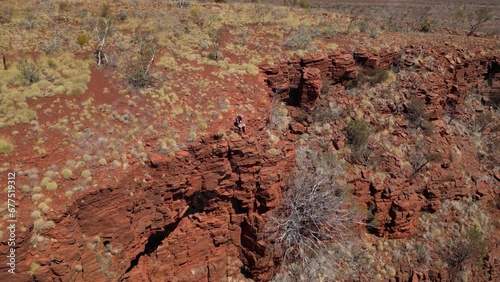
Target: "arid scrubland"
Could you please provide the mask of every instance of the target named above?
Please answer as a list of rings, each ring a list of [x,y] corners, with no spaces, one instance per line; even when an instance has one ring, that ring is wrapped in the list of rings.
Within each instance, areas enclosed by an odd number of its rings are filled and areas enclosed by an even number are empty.
[[[142,272],[151,281],[273,280],[286,281],[493,281],[499,277],[498,221],[500,168],[499,79],[498,7],[493,5],[450,5],[444,10],[426,4],[388,8],[382,5],[317,1],[176,1],[117,0],[100,3],[93,1],[0,1],[0,161],[1,173],[17,172],[18,234],[22,239],[18,281],[136,281]],[[209,236],[210,248],[169,255],[178,246],[202,245],[188,240],[205,240]],[[92,208],[107,210],[111,220],[94,223],[87,215]],[[233,124],[237,113],[244,115],[247,131],[243,134]],[[103,208],[93,196],[110,192],[110,205]],[[122,237],[124,225],[137,236]],[[0,240],[6,241],[5,223],[1,223]],[[4,220],[8,219],[6,202],[0,208]],[[111,227],[104,232],[94,226]],[[70,258],[66,250],[79,254]],[[117,216],[114,210],[130,214]]]

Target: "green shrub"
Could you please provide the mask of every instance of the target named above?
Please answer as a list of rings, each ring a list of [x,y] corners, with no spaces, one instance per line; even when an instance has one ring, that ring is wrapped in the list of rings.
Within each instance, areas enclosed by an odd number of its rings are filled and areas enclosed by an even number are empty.
[[[275,131],[281,135],[286,129],[287,131],[290,121],[288,114],[288,109],[280,102],[275,102],[273,103],[270,117],[269,119],[268,128]]]
[[[31,84],[38,82],[40,79],[40,73],[38,67],[31,61],[24,61],[19,64],[18,68],[21,73],[23,79],[24,78],[25,79]]]
[[[304,50],[308,49],[311,45],[312,44],[313,34],[311,30],[303,28],[300,29],[294,32],[287,38],[286,39],[284,43],[284,47],[289,50]]]
[[[357,77],[346,84],[346,88],[355,88],[366,83],[369,83],[373,85],[379,84],[381,83],[390,84],[396,81],[396,77],[394,73],[390,70],[376,69],[364,69],[357,73]]]
[[[14,145],[8,140],[4,138],[0,138],[0,154],[3,154],[12,152],[14,149]]]
[[[450,240],[437,252],[446,263],[450,274],[450,281],[456,281],[457,275],[465,266],[477,265],[479,266],[483,262],[484,256],[488,253],[487,244],[484,233],[478,228],[469,228],[463,235],[457,238],[448,239]]]
[[[356,149],[362,148],[367,145],[369,140],[370,134],[370,129],[369,125],[366,121],[360,120],[354,120],[349,122],[346,128],[347,135],[347,139],[348,143],[352,145]]]
[[[149,72],[142,66],[136,62],[136,63],[130,65],[129,68],[128,75],[127,79],[128,83],[134,87],[141,88],[145,88],[152,84],[153,78]]]
[[[412,97],[409,104],[408,104],[406,108],[406,112],[405,116],[407,120],[415,126],[417,127],[421,127],[426,119],[425,105],[423,101],[420,99],[416,97]]]
[[[349,122],[346,128],[347,136],[347,140],[352,148],[351,153],[351,157],[353,162],[360,162],[365,164],[368,159],[369,155],[368,145],[369,139],[371,132],[369,125],[366,121],[360,120],[354,120]]]
[[[59,13],[63,13],[69,11],[69,6],[68,2],[64,1],[62,1],[58,3],[58,9]]]
[[[100,16],[103,18],[108,18],[111,14],[111,7],[110,5],[106,3],[101,6]]]
[[[13,9],[10,7],[4,7],[0,13],[0,24],[8,23],[12,21],[11,20],[13,15]]]
[[[57,183],[54,181],[52,181],[46,184],[46,189],[49,191],[53,191],[57,189],[58,187]]]
[[[30,268],[29,274],[31,275],[35,275],[33,274],[40,268],[40,264],[36,263],[31,263]]]
[[[87,34],[83,33],[77,36],[77,44],[82,45],[84,45],[88,43],[89,42],[89,38]]]
[[[63,169],[62,174],[62,176],[66,179],[70,179],[72,176],[73,175],[71,170],[67,168],[65,169]]]
[[[300,7],[306,9],[310,8],[311,4],[309,0],[301,0],[299,4]]]
[[[90,177],[91,175],[91,171],[89,170],[83,170],[81,173],[81,177],[84,178]]]

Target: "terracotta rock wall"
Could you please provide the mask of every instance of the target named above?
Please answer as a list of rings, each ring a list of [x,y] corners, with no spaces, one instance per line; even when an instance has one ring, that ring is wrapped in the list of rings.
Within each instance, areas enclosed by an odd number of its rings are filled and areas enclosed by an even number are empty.
[[[266,153],[267,141],[254,138],[223,141],[216,137],[206,138],[201,144],[171,156],[155,153],[150,156],[149,168],[139,166],[118,185],[90,191],[79,199],[62,214],[56,218],[56,227],[42,234],[51,239],[51,244],[37,247],[51,256],[36,258],[42,264],[31,279],[35,281],[219,281],[231,279],[245,281],[244,273],[258,281],[269,280],[275,266],[264,239],[265,226],[262,215],[279,203],[283,172],[287,172],[285,160]],[[83,272],[74,272],[75,265],[81,265]]]
[[[305,67],[301,69],[302,73],[301,78],[299,85],[299,96],[300,94],[299,102],[300,106],[310,111],[314,109],[314,105],[316,100],[320,97],[322,87],[321,74],[321,70],[316,68],[310,67]]]
[[[498,91],[500,88],[500,75],[498,75],[500,58],[497,56],[485,55],[472,58],[464,51],[460,50],[456,50],[452,52],[427,49],[420,47],[412,46],[405,48],[403,58],[399,63],[405,68],[412,69],[418,71],[425,68],[425,71],[431,71],[431,75],[424,80],[417,76],[411,83],[403,86],[406,89],[414,89],[416,94],[426,99],[430,105],[434,106],[433,118],[437,118],[442,115],[445,111],[453,111],[462,112],[463,103],[468,94],[475,93],[483,95],[483,99],[486,99],[490,91]],[[435,58],[433,63],[419,63],[420,58]],[[445,72],[437,71],[438,68],[447,70]]]
[[[311,79],[311,84],[317,84],[313,88],[319,88],[322,78],[330,78],[335,83],[339,83],[356,77],[356,72],[354,68],[355,64],[353,56],[344,50],[337,50],[326,56],[321,54],[315,55],[308,55],[301,58],[295,57],[291,58],[286,62],[276,65],[261,65],[260,69],[266,77],[266,82],[273,92],[279,94],[283,101],[287,99],[291,89],[296,88],[299,92],[299,96],[303,95],[302,91],[317,91],[319,96],[321,87],[317,90],[310,90],[311,88],[300,86],[308,83],[303,82]],[[319,70],[319,74],[314,71],[311,72],[311,68]],[[307,97],[316,95],[305,93]],[[304,74],[306,75],[304,80]]]
[[[379,53],[364,51],[360,51],[354,52],[354,58],[356,61],[356,63],[364,67],[370,67],[376,69],[386,69],[397,60],[400,55],[398,51],[390,50],[384,50]]]
[[[356,78],[355,61],[361,67],[380,68],[384,69],[392,67],[417,73],[421,70],[430,71],[429,76],[424,79],[418,75],[402,82],[402,90],[408,98],[413,95],[419,96],[427,102],[426,107],[429,111],[429,118],[435,128],[438,137],[426,140],[445,157],[440,163],[435,164],[431,179],[423,186],[410,177],[411,172],[406,171],[397,158],[389,156],[377,161],[377,167],[385,170],[390,177],[379,179],[374,171],[367,169],[356,175],[348,176],[348,182],[354,186],[354,193],[373,213],[378,225],[371,230],[379,236],[391,238],[402,238],[412,235],[416,229],[417,220],[422,210],[435,210],[444,199],[455,199],[469,195],[477,197],[487,197],[495,194],[491,187],[479,180],[482,174],[479,170],[480,164],[475,160],[470,160],[468,173],[476,180],[472,184],[472,190],[467,178],[461,175],[458,170],[447,157],[452,147],[459,143],[459,137],[453,136],[441,119],[451,105],[460,114],[463,101],[470,91],[477,91],[483,94],[483,99],[487,99],[489,91],[496,91],[500,88],[499,59],[494,56],[485,56],[472,59],[460,50],[449,53],[417,46],[409,46],[397,51],[384,51],[377,53],[362,51],[354,53],[354,57],[342,51],[336,51],[329,55],[328,60],[323,56],[311,56],[303,58],[300,62],[295,59],[280,65],[280,71],[276,71],[266,79],[272,89],[276,81],[280,81],[284,87],[287,81],[294,82],[296,69],[300,68],[302,78],[299,89],[299,94],[312,99],[303,99],[301,104],[310,109],[314,105],[313,101],[319,96],[318,77],[331,77],[334,83]],[[396,129],[393,133],[403,142],[409,138],[406,132],[409,123],[401,116],[395,116]],[[307,131],[306,124],[292,122],[291,127],[292,133],[301,134]],[[333,98],[337,104],[348,104],[343,95]],[[435,63],[422,63],[419,58],[435,57]],[[460,149],[468,153],[476,152],[474,148],[464,145]],[[344,140],[332,140],[335,147],[343,146]],[[387,109],[376,109],[391,116],[390,104]],[[380,144],[373,144],[373,150],[377,150]],[[265,75],[267,71],[268,66],[263,68]],[[448,175],[455,175],[452,179]]]

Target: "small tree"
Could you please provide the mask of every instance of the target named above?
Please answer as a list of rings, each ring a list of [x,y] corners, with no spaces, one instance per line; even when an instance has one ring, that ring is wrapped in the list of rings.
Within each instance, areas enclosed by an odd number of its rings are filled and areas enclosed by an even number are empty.
[[[490,112],[480,114],[477,118],[474,119],[474,130],[482,135],[488,126],[494,122],[494,118],[492,113]]]
[[[421,127],[424,123],[424,122],[427,118],[427,116],[425,110],[425,106],[424,102],[420,99],[416,97],[412,97],[409,104],[407,105],[406,110],[405,116],[409,122],[413,124],[416,127]]]
[[[469,228],[464,235],[458,238],[451,239],[439,252],[444,261],[446,261],[450,275],[450,281],[455,281],[458,275],[464,268],[468,264],[479,264],[481,260],[487,253],[487,247],[484,235],[478,228]]]
[[[410,176],[410,179],[414,176],[429,163],[438,161],[442,160],[442,155],[438,152],[429,152],[431,151],[425,152],[417,151],[410,157],[410,161],[411,163],[413,168],[413,172]]]
[[[106,40],[112,33],[113,27],[111,17],[111,8],[109,4],[104,4],[101,6],[100,17],[97,21],[95,29],[98,41],[98,47],[96,52],[97,60],[97,64],[100,65],[104,62],[106,63],[109,61],[106,54],[104,50],[105,48]]]
[[[216,61],[220,60],[219,59],[220,44],[225,30],[224,29],[223,27],[216,29],[211,32],[212,47],[212,51],[210,54],[210,58]]]
[[[483,27],[486,22],[490,21],[493,17],[493,10],[489,7],[480,7],[470,12],[468,12],[466,17],[469,25],[469,29],[468,36],[470,36],[474,34],[479,28]]]
[[[20,71],[23,78],[24,78],[31,84],[38,82],[40,78],[40,75],[39,68],[31,61],[26,60],[26,61],[21,62],[18,67],[19,71]]]
[[[430,6],[426,6],[421,8],[417,11],[417,17],[416,21],[417,26],[416,27],[419,31],[424,32],[431,32],[433,27],[434,21],[432,18],[431,9],[433,8]]]
[[[111,32],[111,22],[109,19],[105,18],[100,18],[97,22],[95,29],[98,41],[98,47],[96,52],[97,58],[97,64],[100,65],[104,62],[105,62],[109,61],[104,51],[107,37],[110,36]]]
[[[349,122],[346,128],[347,140],[350,145],[351,145],[352,151],[351,157],[354,162],[361,162],[366,164],[369,156],[368,144],[371,131],[369,125],[366,121],[360,120],[354,120]]]
[[[284,43],[284,47],[289,50],[304,50],[308,49],[311,45],[312,44],[313,34],[311,30],[306,28],[301,28],[298,30],[293,32],[290,36],[285,39]]]
[[[153,79],[150,70],[152,64],[155,58],[157,52],[155,43],[153,38],[149,40],[141,41],[140,46],[139,56],[129,65],[127,79],[128,83],[135,87],[141,88],[148,87],[152,83]]]
[[[327,155],[320,155],[315,151],[308,148],[298,148],[297,153],[297,167],[293,173],[293,177],[289,182],[283,196],[283,200],[281,204],[274,212],[269,230],[271,234],[271,239],[275,241],[282,253],[285,263],[298,262],[302,267],[306,267],[311,258],[318,254],[328,241],[334,241],[341,244],[347,242],[346,236],[350,233],[351,225],[360,221],[356,212],[352,209],[352,204],[348,201],[347,190],[341,187],[334,179],[340,174],[340,169],[334,158]]]
[[[360,5],[355,5],[351,7],[349,11],[350,16],[349,25],[348,25],[346,33],[350,33],[350,30],[354,22],[357,21],[362,18],[362,16],[364,12],[364,7]]]

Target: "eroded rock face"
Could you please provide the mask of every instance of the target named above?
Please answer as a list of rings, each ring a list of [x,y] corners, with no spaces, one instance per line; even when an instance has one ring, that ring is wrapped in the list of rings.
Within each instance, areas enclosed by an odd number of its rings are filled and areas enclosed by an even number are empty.
[[[216,137],[205,138],[201,143],[170,156],[159,153],[150,154],[147,167],[138,165],[116,185],[87,191],[63,212],[51,214],[49,218],[56,222],[55,228],[43,231],[40,235],[51,239],[38,244],[37,251],[30,253],[26,236],[21,232],[20,262],[35,254],[41,267],[27,281],[212,281],[230,280],[243,281],[249,277],[257,281],[266,281],[272,276],[276,260],[269,251],[266,240],[263,216],[280,203],[283,180],[293,157],[293,147],[282,140],[275,145],[284,153],[282,158],[267,153],[268,141],[261,132],[250,138],[224,141]],[[414,234],[418,218],[422,210],[436,209],[442,200],[456,198],[472,194],[476,197],[490,197],[496,193],[483,179],[477,162],[469,162],[473,185],[453,167],[453,161],[445,157],[424,186],[409,178],[399,159],[389,155],[377,163],[384,168],[388,177],[382,180],[370,168],[345,176],[359,200],[371,210],[379,225],[373,228],[376,235],[391,238],[402,238]],[[302,94],[301,104],[311,108],[319,96],[323,74],[338,83],[355,77],[354,57],[342,51],[336,51],[328,56],[313,56],[301,59],[296,58],[278,65],[261,67],[270,88],[282,95],[288,95],[291,85],[296,85]],[[499,62],[498,58],[486,58],[479,60],[466,60],[460,54],[447,58],[451,71],[442,77],[428,77],[426,82],[416,80],[403,87],[425,97],[439,118],[445,99],[455,99],[460,104],[467,90],[485,81],[498,88],[500,76],[494,71]],[[430,141],[438,151],[444,153],[458,142],[440,119],[433,119],[438,137]],[[386,67],[392,64],[393,52],[385,55],[367,55],[367,60],[375,67]],[[440,280],[444,274],[414,272],[401,279]],[[309,130],[306,123],[293,123],[286,139],[292,140]],[[399,129],[393,132],[402,143],[407,137],[405,119],[396,116],[395,123]],[[332,142],[337,149],[344,146],[343,135],[338,132],[339,139]],[[341,132],[343,125],[341,120],[332,121],[333,130]],[[339,104],[349,104],[348,97],[334,97]],[[408,54],[419,54],[419,48],[407,48]],[[460,147],[464,152],[471,151],[469,147]],[[399,63],[408,64],[414,60],[409,59]],[[49,254],[41,257],[39,251]],[[82,271],[73,271],[81,266]]]
[[[246,281],[243,273],[260,282],[271,278],[275,265],[264,237],[265,225],[262,215],[280,202],[283,173],[287,171],[284,159],[266,153],[262,140],[252,138],[227,141],[214,137],[207,138],[200,144],[170,156],[159,153],[150,154],[148,167],[138,166],[117,186],[98,189],[90,192],[76,201],[64,214],[58,217],[56,227],[43,235],[51,238],[52,242],[46,251],[51,255],[37,260],[46,262],[35,272],[34,281],[218,281],[234,279],[238,281]],[[84,271],[74,272],[74,266],[80,266]]]
[[[313,111],[316,100],[320,97],[322,86],[321,76],[321,72],[319,69],[310,67],[305,67],[301,69],[302,74],[299,86],[299,105],[303,108],[307,109],[309,111]]]
[[[271,66],[269,65],[261,65],[260,69],[266,77],[266,81],[268,85],[274,93],[280,96],[283,101],[290,99],[289,94],[294,91],[298,91],[298,99],[297,103],[301,103],[304,96],[312,98],[303,101],[313,101],[317,98],[315,93],[316,90],[318,96],[321,90],[322,78],[328,78],[335,83],[339,83],[356,78],[355,63],[353,56],[344,50],[337,50],[326,56],[322,54],[317,54],[307,55],[302,58],[292,57],[286,62]],[[305,102],[306,107],[312,106],[311,102]]]
[[[407,97],[416,96],[426,101],[426,107],[428,118],[435,130],[435,136],[426,140],[433,150],[441,154],[444,158],[434,165],[429,179],[423,184],[411,176],[412,172],[405,168],[397,156],[387,154],[382,158],[377,160],[377,169],[383,169],[388,177],[382,178],[373,170],[365,169],[358,173],[346,176],[347,182],[353,185],[353,192],[372,214],[377,225],[370,229],[376,235],[389,238],[404,238],[415,234],[421,211],[436,211],[444,199],[458,199],[462,197],[470,196],[487,199],[496,193],[482,180],[484,175],[476,158],[468,160],[468,173],[473,181],[461,174],[457,160],[450,160],[449,153],[458,143],[464,154],[474,155],[475,150],[471,144],[463,144],[459,136],[454,136],[442,119],[443,115],[452,113],[461,116],[464,100],[471,91],[483,93],[482,100],[487,103],[488,91],[498,91],[500,78],[499,71],[499,59],[495,56],[481,56],[473,59],[463,52],[448,53],[416,46],[409,46],[397,51],[384,51],[377,53],[363,51],[355,52],[354,57],[342,51],[336,51],[329,55],[327,60],[324,56],[308,56],[299,61],[295,59],[287,62],[288,70],[300,68],[302,75],[299,92],[302,96],[300,106],[310,109],[319,96],[319,77],[329,77],[336,83],[355,78],[354,59],[362,67],[386,69],[392,67],[417,72],[424,67],[429,74],[425,79],[415,76],[403,81],[401,89]],[[397,147],[402,142],[411,142],[407,132],[408,122],[400,115],[395,115],[394,120],[396,128],[392,134],[398,137],[393,145]],[[268,82],[279,78],[285,86],[287,78],[291,85],[295,79],[292,71],[282,71],[272,76]],[[334,97],[329,98],[338,105],[348,105],[352,102],[338,88]],[[398,110],[397,104],[376,106],[377,111],[388,116],[394,115]],[[291,122],[291,133],[300,134],[308,131],[308,123]],[[344,138],[335,133],[336,137],[332,142],[332,150],[339,149],[344,146]],[[333,132],[342,132],[344,126],[337,121],[329,121]],[[419,57],[435,58],[435,63],[427,64],[417,64]],[[383,151],[379,144],[372,144],[371,149]],[[476,111],[481,111],[482,105],[477,105]],[[280,69],[286,69],[282,63]]]
[[[354,57],[357,63],[362,66],[366,67],[370,67],[376,69],[386,69],[397,60],[400,55],[398,51],[392,50],[384,50],[378,53],[365,51],[358,51],[354,53]]]

